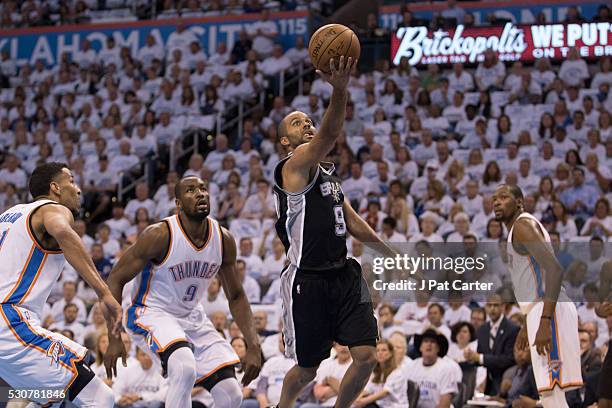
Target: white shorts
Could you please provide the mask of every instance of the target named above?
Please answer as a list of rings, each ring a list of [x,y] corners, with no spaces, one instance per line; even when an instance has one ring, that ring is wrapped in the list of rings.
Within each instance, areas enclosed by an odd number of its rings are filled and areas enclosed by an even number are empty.
[[[527,315],[527,326],[531,355],[533,370],[539,393],[551,392],[556,385],[565,391],[581,387],[583,383],[581,372],[580,346],[578,332],[578,320],[575,305],[571,302],[558,302],[555,311],[555,317],[551,320],[552,326],[552,348],[550,354],[543,356],[538,354],[536,349],[533,345],[540,322],[544,302],[537,302]]]
[[[238,364],[240,360],[229,343],[219,334],[205,314],[203,308],[199,307],[195,308],[188,317],[177,317],[161,310],[140,306],[132,306],[127,310],[126,325],[128,330],[132,335],[136,345],[143,350],[148,351],[150,355],[159,357],[152,360],[157,364],[161,364],[161,355],[173,345],[180,342],[189,342],[193,347],[193,351],[196,363],[196,384],[202,382],[221,368]]]
[[[75,364],[86,356],[87,349],[62,335],[47,330],[42,327],[38,318],[33,312],[19,306],[8,304],[1,304],[0,309],[1,318],[0,323],[0,375],[12,388],[47,389],[53,389],[54,393],[49,390],[50,395],[29,394],[29,399],[36,402],[45,403],[49,401],[62,400],[61,394],[68,396],[68,389],[77,377],[77,370]]]

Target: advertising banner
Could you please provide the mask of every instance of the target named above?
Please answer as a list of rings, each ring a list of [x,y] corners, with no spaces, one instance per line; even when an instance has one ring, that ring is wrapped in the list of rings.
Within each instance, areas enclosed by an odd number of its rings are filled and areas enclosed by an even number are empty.
[[[493,49],[502,61],[533,61],[539,58],[549,58],[553,60],[560,60],[566,58],[571,47],[576,47],[583,58],[594,58],[612,55],[612,24],[605,22],[600,23],[531,25],[515,25],[507,22],[506,26],[467,28],[459,24],[455,29],[431,31],[426,27],[400,27],[391,38],[391,56],[393,63],[397,65],[402,57],[407,57],[410,65],[432,64],[477,63],[483,59],[483,52],[487,49]]]
[[[158,43],[165,44],[171,33],[175,31],[177,19],[164,20],[64,26],[60,27],[46,27],[26,29],[0,30],[0,51],[9,50],[11,58],[16,60],[20,66],[26,63],[32,64],[40,58],[48,65],[55,65],[64,51],[73,54],[80,49],[80,43],[85,39],[91,40],[93,49],[99,50],[108,36],[113,36],[119,46],[129,46],[133,54],[145,44],[146,37],[151,34],[156,38]],[[225,42],[231,49],[240,31],[262,18],[258,14],[227,16],[211,18],[200,18],[184,19],[183,21],[200,41],[205,52],[209,55],[214,52],[218,42]],[[292,47],[297,36],[306,36],[308,32],[308,12],[304,11],[272,13],[270,18],[276,23],[279,35],[278,41],[286,48]]]
[[[515,1],[483,1],[459,2],[458,5],[468,13],[474,14],[475,26],[487,22],[487,16],[492,14],[499,18],[507,19],[516,24],[535,24],[537,15],[543,12],[547,22],[562,22],[566,17],[568,8],[575,5],[586,20],[590,20],[596,15],[598,7],[603,3],[599,1],[585,0],[580,2],[564,0],[540,0],[536,2]],[[401,18],[399,5],[382,7],[379,16],[379,24],[383,27],[389,29],[395,29]],[[434,14],[442,12],[446,7],[445,1],[428,5],[410,5],[410,9],[416,18],[431,20]]]

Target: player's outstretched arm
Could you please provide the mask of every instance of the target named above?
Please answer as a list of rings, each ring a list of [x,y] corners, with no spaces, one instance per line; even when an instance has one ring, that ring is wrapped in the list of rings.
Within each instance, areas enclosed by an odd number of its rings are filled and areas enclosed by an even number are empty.
[[[243,334],[247,345],[247,354],[244,360],[245,367],[244,368],[245,373],[242,382],[245,387],[258,376],[262,366],[261,349],[255,327],[254,328],[251,308],[236,269],[236,255],[237,253],[235,240],[229,231],[222,227],[223,241],[223,259],[219,274],[220,281],[229,303],[230,311],[234,320]]]
[[[540,326],[536,335],[535,345],[539,354],[544,354],[550,351],[552,344],[552,331],[551,320],[554,314],[561,287],[564,272],[563,269],[554,255],[547,247],[544,237],[537,223],[529,219],[520,219],[515,222],[513,237],[513,244],[516,248],[520,245],[526,250],[543,269],[545,276],[545,284],[544,303]]]
[[[124,286],[139,274],[143,270],[147,263],[153,260],[161,260],[165,255],[168,249],[170,237],[168,227],[164,221],[150,226],[146,228],[135,243],[124,252],[112,270],[107,280],[112,295],[117,302],[121,302]],[[109,335],[109,346],[104,358],[104,362],[108,378],[110,379],[117,374],[116,363],[120,356],[124,366],[126,366],[127,354],[120,336],[118,335]]]
[[[108,324],[110,333],[119,333],[122,325],[122,311],[120,303],[114,299],[107,285],[102,279],[96,269],[92,259],[83,244],[82,240],[73,229],[74,217],[68,208],[58,205],[48,205],[40,208],[42,218],[42,222],[45,229],[57,242],[62,250],[66,259],[74,268],[90,287],[94,289],[102,304],[102,308],[106,320]]]
[[[337,60],[330,59],[330,74],[326,74],[319,70],[316,71],[322,78],[333,86],[333,90],[328,107],[322,119],[320,128],[317,133],[309,143],[301,145],[294,150],[293,156],[287,163],[285,167],[289,166],[288,170],[297,170],[303,172],[308,172],[322,160],[326,157],[333,147],[342,130],[345,117],[345,111],[347,100],[347,87],[349,82],[352,69],[357,64],[357,60],[354,60],[350,57],[346,58],[341,55],[337,68],[336,65]]]
[[[347,229],[351,236],[352,236],[370,248],[388,257],[395,257],[397,252],[390,247],[385,243],[382,240],[363,218],[354,210],[346,199],[344,200],[343,209]]]

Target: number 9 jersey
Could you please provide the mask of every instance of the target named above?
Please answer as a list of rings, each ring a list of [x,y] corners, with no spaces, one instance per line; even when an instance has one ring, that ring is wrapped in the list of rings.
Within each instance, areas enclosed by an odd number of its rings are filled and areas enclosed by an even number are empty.
[[[284,246],[290,263],[297,268],[312,270],[325,270],[341,267],[345,264],[347,255],[346,242],[346,227],[343,210],[344,199],[340,179],[333,174],[334,170],[333,163],[327,170],[320,164],[312,180],[301,193],[292,193],[282,189],[282,168],[291,155],[277,163],[274,173],[275,182],[274,189],[278,220],[276,224],[276,231]]]

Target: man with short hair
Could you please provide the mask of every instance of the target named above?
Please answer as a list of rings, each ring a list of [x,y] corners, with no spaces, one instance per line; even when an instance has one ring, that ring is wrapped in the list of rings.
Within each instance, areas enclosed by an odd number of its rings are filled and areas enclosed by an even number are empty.
[[[87,318],[86,307],[82,299],[77,297],[77,286],[76,282],[70,281],[65,281],[62,286],[63,288],[63,297],[54,303],[51,309],[51,314],[54,321],[59,322],[63,320],[64,316],[64,309],[67,304],[74,304],[78,309],[76,321],[81,322],[85,322]]]

